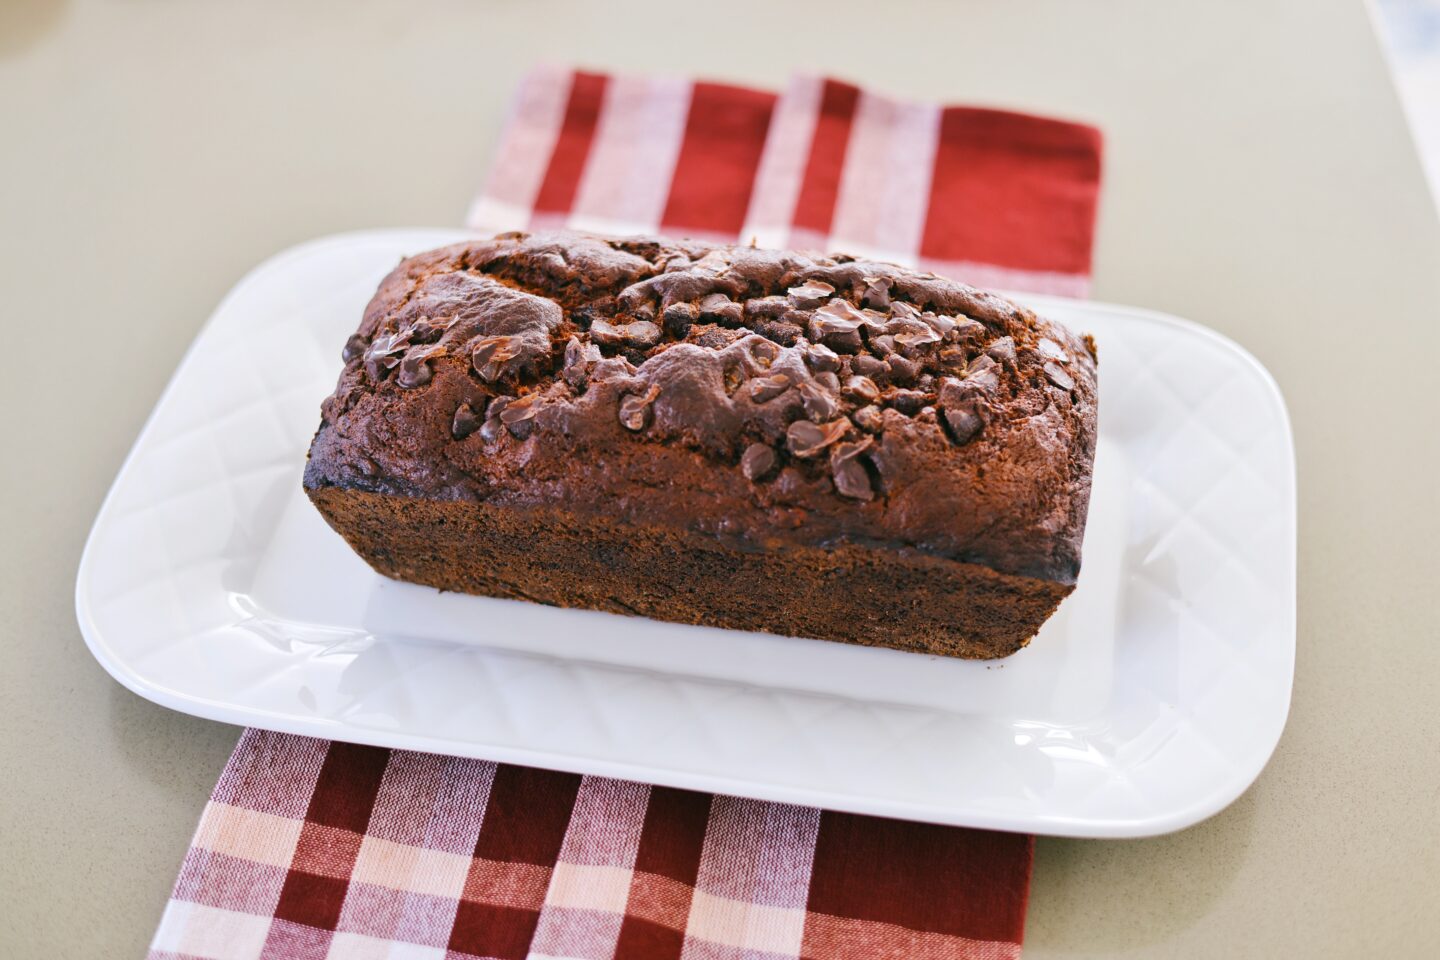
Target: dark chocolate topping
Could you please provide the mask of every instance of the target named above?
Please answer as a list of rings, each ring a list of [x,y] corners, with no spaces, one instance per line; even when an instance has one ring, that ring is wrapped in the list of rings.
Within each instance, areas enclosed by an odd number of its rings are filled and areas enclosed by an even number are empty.
[[[1095,362],[1086,341],[999,297],[938,277],[872,261],[660,239],[514,234],[431,251],[403,262],[383,283],[344,350],[345,367],[313,446],[305,482],[428,498],[479,500],[519,506],[544,503],[707,531],[747,549],[782,543],[821,545],[843,541],[893,545],[980,563],[1004,572],[1072,581],[1077,570],[1095,435]]]

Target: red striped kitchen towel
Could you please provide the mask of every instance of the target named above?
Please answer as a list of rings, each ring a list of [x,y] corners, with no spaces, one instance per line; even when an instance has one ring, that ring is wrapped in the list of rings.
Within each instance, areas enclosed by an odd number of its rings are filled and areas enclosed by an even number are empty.
[[[473,760],[382,749],[253,730],[244,733],[203,815],[151,948],[151,960],[571,958],[698,958],[702,960],[1015,958],[1020,954],[1033,845],[1030,837],[909,823]],[[1087,287],[1100,158],[1099,134],[1091,128],[1018,114],[898,101],[831,80],[799,78],[782,95],[689,80],[541,70],[524,80],[485,189],[472,207],[468,224],[483,231],[562,226],[626,233],[654,231],[857,252],[923,265],[984,285],[1078,295]]]

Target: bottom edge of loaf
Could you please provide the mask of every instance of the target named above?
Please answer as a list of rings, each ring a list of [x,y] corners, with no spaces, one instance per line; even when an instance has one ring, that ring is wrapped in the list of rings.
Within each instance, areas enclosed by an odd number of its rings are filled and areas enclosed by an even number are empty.
[[[333,529],[377,572],[389,578],[461,593],[525,600],[552,606],[587,608],[682,623],[804,637],[970,659],[1004,658],[1025,646],[1074,586],[999,572],[983,566],[918,553],[844,544],[822,547],[788,546],[752,551],[735,550],[706,534],[579,515],[552,507],[519,508],[462,501],[427,500],[337,487],[307,487],[307,494]]]

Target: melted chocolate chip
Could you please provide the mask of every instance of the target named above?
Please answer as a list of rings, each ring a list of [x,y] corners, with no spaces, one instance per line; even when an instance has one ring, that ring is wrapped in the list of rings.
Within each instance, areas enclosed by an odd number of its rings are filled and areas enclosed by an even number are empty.
[[[468,437],[481,427],[483,421],[481,417],[476,415],[470,404],[462,403],[457,409],[453,417],[451,429],[452,435],[456,440],[462,440]]]
[[[891,406],[898,411],[908,416],[913,416],[918,413],[929,400],[928,395],[920,391],[905,389],[896,389],[888,398]]]
[[[1067,391],[1073,390],[1075,386],[1073,378],[1061,366],[1053,362],[1047,362],[1042,369],[1051,383],[1060,388]]]
[[[647,349],[658,344],[661,338],[661,328],[652,322],[643,320],[633,321],[627,324],[615,325],[603,320],[597,319],[591,322],[590,331],[591,340],[606,346]]]
[[[751,382],[749,393],[751,400],[756,403],[765,403],[777,397],[791,386],[791,379],[787,374],[778,373],[767,377],[754,378]]]
[[[362,335],[356,333],[348,337],[342,351],[342,360],[347,363],[364,355],[368,347],[368,343]]]
[[[736,328],[743,326],[744,309],[742,305],[733,301],[723,293],[716,293],[705,296],[699,303],[699,317],[704,321],[718,323],[724,326]]]
[[[954,317],[925,313],[921,318],[942,340],[954,338],[958,332],[958,323]]]
[[[839,400],[834,394],[813,382],[804,382],[799,388],[806,415],[812,420],[822,422],[833,419],[839,413]]]
[[[959,342],[978,342],[984,338],[987,331],[985,326],[976,320],[966,317],[958,317],[956,328],[951,332],[950,339]]]
[[[499,420],[516,439],[525,439],[533,432],[534,426],[533,419],[537,413],[538,395],[533,394],[507,404],[499,415]]]
[[[857,441],[836,444],[830,451],[830,464],[837,492],[849,498],[868,501],[874,499],[874,491],[869,474],[859,456],[873,444],[872,438],[867,437]]]
[[[805,350],[805,362],[812,371],[829,371],[833,372],[841,370],[841,359],[834,351],[822,344],[812,344]]]
[[[510,403],[514,402],[515,398],[508,396],[498,396],[491,400],[488,406],[485,420],[479,431],[481,438],[488,442],[498,439],[504,433],[504,426],[501,420],[501,416]]]
[[[894,383],[905,384],[912,383],[920,371],[920,365],[914,361],[898,354],[889,357],[887,361],[890,371],[890,378]]]
[[[1048,360],[1063,362],[1069,362],[1069,356],[1058,343],[1048,338],[1041,338],[1037,344],[1037,351]]]
[[[810,317],[809,329],[812,339],[819,341],[839,352],[854,353],[861,348],[860,328],[865,321],[865,316],[846,300],[836,298],[829,301]]]
[[[989,394],[993,394],[999,388],[999,372],[1001,368],[992,358],[985,354],[974,359],[970,364],[965,374],[965,381],[973,387]]]
[[[409,346],[408,332],[377,335],[371,342],[364,355],[364,363],[366,371],[370,378],[377,383],[384,379],[387,373],[400,363],[400,356]]]
[[[401,362],[397,382],[400,387],[406,389],[414,389],[429,383],[432,378],[432,370],[424,358],[412,355],[405,357]]]
[[[996,340],[989,345],[985,354],[1004,367],[1012,370],[1017,368],[1018,361],[1016,349],[1013,338],[1006,336]]]
[[[758,482],[766,479],[773,474],[778,463],[778,459],[773,449],[765,444],[753,443],[747,447],[741,459],[741,470],[746,479],[752,482]]]
[[[844,391],[847,396],[851,396],[867,403],[875,401],[880,396],[880,390],[873,380],[860,374],[846,379],[844,386]]]
[[[471,357],[474,368],[478,375],[487,382],[493,382],[509,371],[508,367],[522,355],[522,349],[518,338],[507,336],[494,336],[481,339],[473,347]]]
[[[883,416],[880,407],[872,405],[859,409],[852,415],[852,419],[859,428],[867,432],[874,433],[880,432],[883,426]]]
[[[835,293],[835,288],[831,285],[822,281],[811,280],[790,288],[787,292],[790,300],[797,307],[808,308],[818,306]]]
[[[942,419],[953,442],[958,445],[967,444],[982,431],[989,417],[989,411],[982,398],[972,396],[963,400],[952,406],[942,407]]]
[[[891,303],[890,292],[890,283],[888,279],[881,277],[867,277],[863,279],[864,286],[861,300],[864,305],[879,310],[884,310],[890,307]]]
[[[787,447],[791,453],[800,458],[807,459],[816,456],[833,443],[838,442],[848,431],[849,425],[848,421],[841,419],[823,425],[804,420],[794,421],[787,430]]]
[[[838,393],[841,388],[840,378],[837,373],[830,371],[821,371],[813,374],[813,381],[833,393]]]
[[[622,398],[619,407],[619,420],[626,429],[633,431],[643,430],[649,423],[652,415],[651,408],[661,389],[656,385],[651,385],[644,395],[629,394]]]
[[[873,356],[861,355],[852,358],[850,366],[854,374],[875,379],[888,378],[890,367],[884,360]]]

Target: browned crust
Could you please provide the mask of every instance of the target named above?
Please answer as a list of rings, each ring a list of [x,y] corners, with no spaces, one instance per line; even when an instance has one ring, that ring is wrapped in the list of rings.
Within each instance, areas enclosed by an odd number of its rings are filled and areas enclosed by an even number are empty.
[[[581,607],[677,622],[808,637],[973,659],[1002,658],[1023,647],[1074,586],[998,572],[986,567],[908,551],[880,551],[853,544],[740,549],[702,533],[573,514],[550,506],[530,508],[500,507],[474,502],[424,499],[321,486],[306,491],[324,517],[376,571],[388,577],[457,592],[525,600],[560,607]]]

